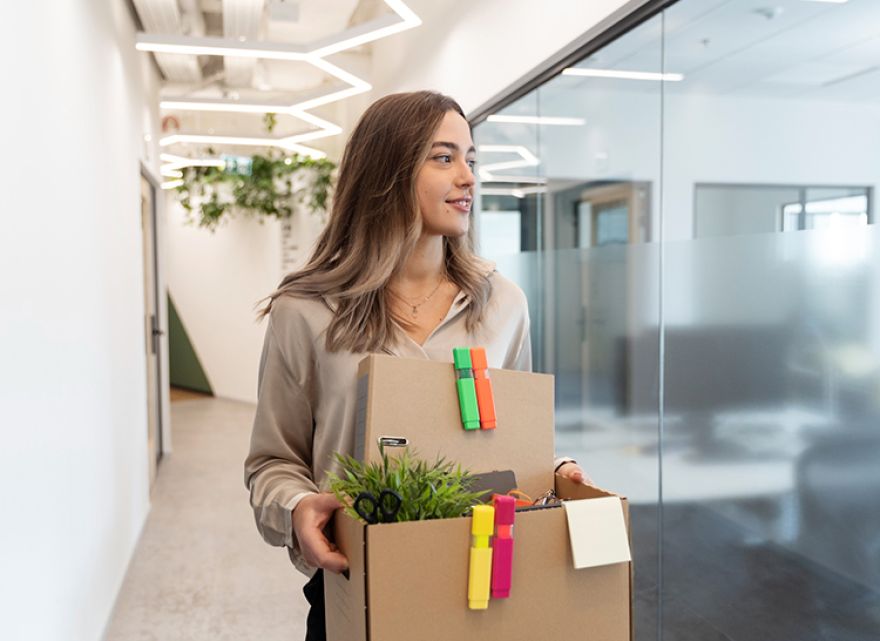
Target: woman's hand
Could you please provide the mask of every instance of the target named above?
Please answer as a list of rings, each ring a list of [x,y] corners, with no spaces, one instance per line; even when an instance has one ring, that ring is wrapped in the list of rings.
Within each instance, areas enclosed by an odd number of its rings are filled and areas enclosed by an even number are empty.
[[[304,497],[295,508],[292,515],[293,528],[304,559],[309,565],[338,573],[345,571],[348,567],[348,562],[345,556],[339,552],[337,547],[327,539],[322,531],[337,508],[342,507],[334,495],[330,493],[320,493]]]
[[[559,467],[556,473],[565,478],[575,483],[580,483],[592,485],[592,480],[588,477],[577,463],[573,462],[567,462]]]

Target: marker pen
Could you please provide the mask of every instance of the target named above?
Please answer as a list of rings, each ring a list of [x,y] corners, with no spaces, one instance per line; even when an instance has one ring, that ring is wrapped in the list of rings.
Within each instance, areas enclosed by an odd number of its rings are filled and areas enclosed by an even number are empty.
[[[492,557],[493,551],[489,544],[494,528],[494,507],[487,505],[478,505],[473,507],[471,534],[472,534],[472,545],[470,549],[468,589],[468,608],[473,609],[487,609],[488,605],[492,568]]]
[[[465,430],[475,430],[480,428],[480,418],[476,394],[470,353],[470,349],[466,347],[458,347],[453,349],[454,365],[457,380],[456,381],[459,399],[462,422]]]
[[[494,599],[508,598],[510,594],[512,571],[513,549],[513,529],[515,514],[515,497],[504,495],[494,495],[493,500],[495,509],[494,522],[496,530],[493,542],[493,556],[491,592]]]
[[[481,347],[471,348],[471,358],[475,383],[475,388],[478,404],[481,429],[486,430],[494,429],[497,425],[493,391],[491,381],[489,377],[486,350]]]

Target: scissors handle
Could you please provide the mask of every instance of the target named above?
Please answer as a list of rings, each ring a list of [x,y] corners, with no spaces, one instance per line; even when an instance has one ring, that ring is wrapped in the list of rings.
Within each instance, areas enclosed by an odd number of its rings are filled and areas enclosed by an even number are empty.
[[[379,506],[383,522],[388,523],[395,522],[402,504],[402,497],[396,492],[389,489],[385,489],[380,493],[379,500]]]
[[[379,522],[378,515],[378,510],[379,502],[370,492],[361,492],[356,498],[353,506],[356,513],[365,521],[369,524],[375,524]]]
[[[386,488],[379,495],[378,499],[372,494],[368,492],[362,492],[356,497],[353,507],[356,513],[369,524],[386,523],[395,522],[402,503],[402,497],[396,492]]]

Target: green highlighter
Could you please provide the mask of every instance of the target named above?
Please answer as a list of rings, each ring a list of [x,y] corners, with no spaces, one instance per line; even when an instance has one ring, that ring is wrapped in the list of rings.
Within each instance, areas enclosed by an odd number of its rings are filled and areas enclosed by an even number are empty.
[[[468,347],[458,347],[453,349],[454,366],[462,421],[465,430],[480,430],[480,419],[475,387],[470,350]]]

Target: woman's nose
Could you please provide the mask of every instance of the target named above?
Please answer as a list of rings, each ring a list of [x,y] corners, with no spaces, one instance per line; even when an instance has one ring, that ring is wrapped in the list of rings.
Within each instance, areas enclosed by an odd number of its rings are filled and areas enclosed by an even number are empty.
[[[460,170],[458,173],[458,184],[461,186],[472,186],[476,180],[473,170],[467,162],[463,162]]]

